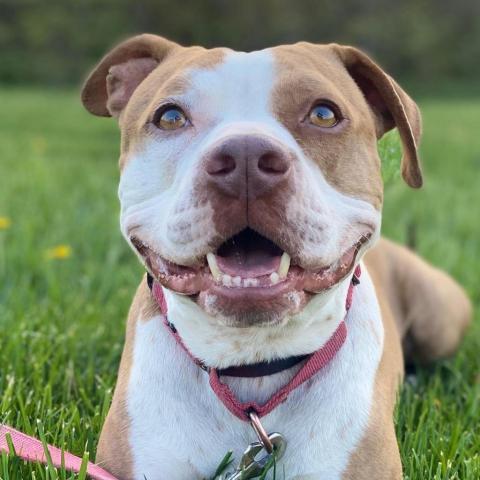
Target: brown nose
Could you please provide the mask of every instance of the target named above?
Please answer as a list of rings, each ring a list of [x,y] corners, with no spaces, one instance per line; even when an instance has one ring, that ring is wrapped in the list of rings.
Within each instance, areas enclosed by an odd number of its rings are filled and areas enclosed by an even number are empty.
[[[259,135],[235,135],[216,145],[207,154],[205,160],[205,168],[209,181],[225,195],[237,197],[246,196],[254,198],[264,195],[285,181],[290,173],[290,154],[281,145],[270,139]]]

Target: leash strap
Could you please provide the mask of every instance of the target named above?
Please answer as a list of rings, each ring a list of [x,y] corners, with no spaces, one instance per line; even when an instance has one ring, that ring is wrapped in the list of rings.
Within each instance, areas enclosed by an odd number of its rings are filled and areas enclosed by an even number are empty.
[[[281,403],[285,401],[290,393],[309,379],[330,362],[342,346],[347,336],[347,329],[344,319],[340,324],[330,339],[318,350],[305,358],[308,358],[294,377],[274,394],[267,402],[261,405],[254,402],[240,402],[227,384],[221,382],[220,377],[222,370],[207,367],[189,351],[174,325],[167,318],[168,309],[162,286],[152,278],[147,278],[149,286],[164,318],[164,322],[174,338],[192,360],[201,368],[209,373],[209,384],[217,397],[231,413],[241,420],[250,421],[250,413],[254,413],[260,418],[268,414]],[[354,287],[359,284],[359,278],[362,272],[359,264],[355,270],[350,283],[345,304],[347,314],[352,304]]]
[[[9,434],[16,456],[28,462],[39,462],[48,465],[47,454],[55,468],[62,468],[75,473],[79,473],[82,465],[82,459],[72,454],[47,444],[46,451],[41,441],[18,431],[10,427],[0,424],[0,452],[11,453],[7,437]],[[88,462],[86,472],[92,480],[119,480],[98,465]]]

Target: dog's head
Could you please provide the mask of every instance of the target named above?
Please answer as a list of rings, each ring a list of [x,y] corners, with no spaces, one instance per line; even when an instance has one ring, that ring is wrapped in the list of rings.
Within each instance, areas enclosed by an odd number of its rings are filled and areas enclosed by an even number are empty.
[[[392,78],[362,52],[351,47],[302,43],[246,53],[223,49],[185,48],[155,35],[139,35],[119,45],[104,57],[87,80],[81,96],[87,109],[96,115],[117,117],[122,132],[120,197],[122,232],[153,276],[168,289],[188,296],[210,315],[232,325],[276,322],[300,311],[314,295],[321,295],[347,276],[379,235],[383,190],[377,141],[385,132],[397,126],[403,146],[402,173],[407,184],[418,188],[422,182],[417,150],[422,122],[416,105]]]

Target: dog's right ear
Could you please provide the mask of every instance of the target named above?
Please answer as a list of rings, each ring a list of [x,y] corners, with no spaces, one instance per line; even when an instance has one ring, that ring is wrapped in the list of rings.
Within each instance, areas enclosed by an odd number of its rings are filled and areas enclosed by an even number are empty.
[[[156,35],[142,34],[131,38],[118,45],[104,57],[90,74],[82,89],[81,96],[82,102],[86,109],[94,115],[119,117],[134,91],[145,78],[179,45]]]

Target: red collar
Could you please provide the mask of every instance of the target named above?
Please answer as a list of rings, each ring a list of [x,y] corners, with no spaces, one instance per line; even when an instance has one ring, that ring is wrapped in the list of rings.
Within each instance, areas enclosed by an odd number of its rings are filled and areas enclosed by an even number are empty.
[[[328,341],[317,351],[308,355],[297,357],[291,357],[274,361],[223,369],[209,368],[191,354],[184,344],[174,325],[167,320],[167,306],[161,285],[149,278],[149,286],[164,318],[164,322],[177,342],[200,368],[208,372],[210,385],[215,394],[230,412],[241,420],[250,421],[249,413],[254,412],[261,418],[269,413],[287,398],[290,393],[314,375],[329,363],[342,346],[346,338],[347,332],[345,321],[342,321]],[[255,377],[274,374],[296,365],[303,360],[303,365],[293,378],[270,397],[266,403],[260,405],[255,402],[240,402],[228,385],[224,384],[220,380],[221,375],[245,377]],[[354,287],[358,284],[361,273],[360,266],[357,266],[351,280],[346,299],[346,313],[351,308]]]

